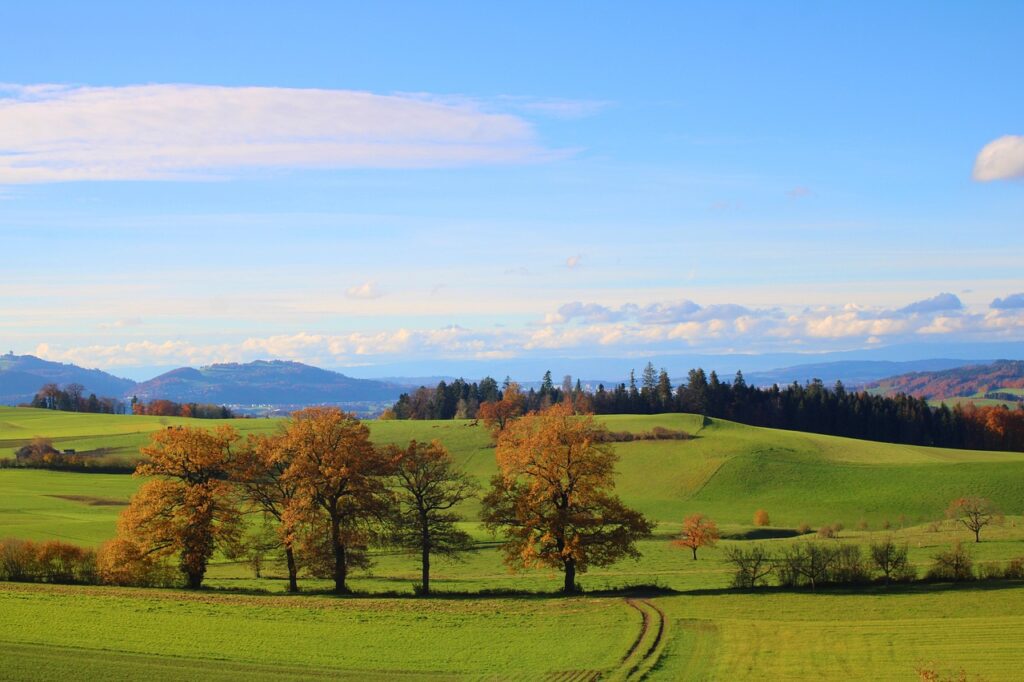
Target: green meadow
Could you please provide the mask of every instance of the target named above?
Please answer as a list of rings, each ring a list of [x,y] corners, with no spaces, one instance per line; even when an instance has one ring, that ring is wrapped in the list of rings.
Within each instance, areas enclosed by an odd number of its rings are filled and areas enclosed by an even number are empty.
[[[757,428],[689,415],[603,417],[611,430],[641,432],[659,426],[689,431],[692,440],[618,442],[618,491],[624,500],[659,522],[655,536],[641,543],[643,558],[581,575],[586,597],[549,597],[560,585],[560,575],[544,570],[511,575],[501,562],[495,541],[474,523],[478,505],[468,502],[461,511],[480,548],[460,561],[436,561],[433,582],[440,595],[425,601],[411,597],[419,566],[414,555],[384,548],[374,552],[374,567],[354,575],[350,585],[364,596],[342,599],[322,594],[328,584],[303,578],[304,595],[284,596],[284,572],[273,564],[257,579],[246,565],[219,559],[210,569],[207,591],[194,595],[182,591],[0,584],[0,640],[13,661],[3,672],[11,679],[83,678],[128,679],[344,678],[475,679],[915,679],[915,666],[933,664],[947,673],[960,668],[988,680],[1015,679],[1024,656],[1024,586],[1010,582],[832,590],[739,592],[727,589],[731,575],[722,550],[760,537],[776,548],[805,539],[793,536],[796,526],[842,523],[841,540],[865,544],[890,534],[909,545],[912,560],[922,574],[936,552],[970,533],[940,519],[950,500],[963,495],[988,496],[1007,513],[1005,524],[983,530],[981,544],[969,544],[976,563],[1003,562],[1024,554],[1024,455],[903,446]],[[141,480],[129,476],[0,469],[0,537],[52,538],[95,546],[113,535],[115,519]],[[62,446],[134,457],[151,432],[179,422],[211,427],[224,422],[126,416],[62,414],[30,409],[0,408],[0,457],[34,436],[49,436]],[[371,422],[373,437],[379,443],[439,439],[483,485],[495,470],[493,446],[485,428],[467,421],[413,422]],[[697,511],[713,517],[726,535],[717,548],[700,549],[698,561],[671,544],[683,517]],[[274,420],[232,420],[243,433],[275,429]],[[771,516],[771,527],[754,529],[751,515],[763,507]],[[501,590],[519,590],[519,595],[493,596]]]

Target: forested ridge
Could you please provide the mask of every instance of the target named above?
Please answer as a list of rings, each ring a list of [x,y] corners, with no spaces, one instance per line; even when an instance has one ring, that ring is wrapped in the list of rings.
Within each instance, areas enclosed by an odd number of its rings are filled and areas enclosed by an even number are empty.
[[[459,379],[402,395],[383,418],[416,419],[485,418],[494,405],[501,405],[512,386],[515,400],[505,408],[523,413],[538,410],[555,403],[570,401],[582,412],[601,414],[648,414],[674,412],[694,413],[753,425],[896,443],[971,449],[1024,451],[1024,408],[957,406],[930,407],[924,399],[905,394],[881,396],[862,391],[848,391],[840,381],[828,388],[821,381],[764,388],[748,385],[739,371],[731,381],[722,381],[714,371],[690,370],[686,382],[674,387],[666,370],[647,365],[638,380],[633,372],[628,381],[607,388],[603,383],[591,390],[568,376],[557,386],[547,371],[539,387],[523,391],[507,378],[502,385],[489,376],[477,383]]]

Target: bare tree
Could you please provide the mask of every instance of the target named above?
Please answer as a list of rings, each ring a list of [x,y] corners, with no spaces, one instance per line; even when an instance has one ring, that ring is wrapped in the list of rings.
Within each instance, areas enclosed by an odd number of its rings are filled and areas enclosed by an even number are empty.
[[[952,501],[946,513],[947,517],[958,521],[975,534],[975,541],[980,543],[980,530],[986,526],[995,523],[1001,523],[1003,517],[1001,513],[989,499],[980,497],[963,497]]]
[[[872,562],[883,574],[887,586],[894,576],[898,576],[905,572],[908,566],[908,548],[907,544],[897,545],[891,536],[884,540],[870,545],[870,551]]]

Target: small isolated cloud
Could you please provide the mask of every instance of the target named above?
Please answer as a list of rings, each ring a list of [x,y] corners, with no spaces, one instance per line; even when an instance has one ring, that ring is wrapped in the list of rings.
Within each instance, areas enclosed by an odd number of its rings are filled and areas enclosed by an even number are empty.
[[[348,298],[357,299],[362,299],[366,300],[379,298],[383,295],[376,283],[372,281],[368,281],[361,284],[348,288],[345,293]]]
[[[143,319],[136,317],[129,318],[123,318],[110,323],[102,323],[97,326],[101,329],[121,329],[123,328],[141,326],[143,323]]]
[[[155,84],[117,87],[0,85],[0,184],[93,180],[195,179],[236,174],[248,168],[424,168],[540,161],[560,155],[540,147],[531,124],[517,115],[484,111],[483,104],[471,101],[452,102],[431,96],[382,95],[359,91],[262,87],[232,87],[178,84]]]
[[[814,194],[810,188],[803,186],[797,186],[786,191],[786,196],[791,199],[798,199],[810,197]]]
[[[897,312],[907,314],[919,314],[946,311],[960,310],[964,307],[961,301],[955,294],[949,293],[940,293],[934,297],[912,303],[899,309]]]
[[[1005,310],[1024,309],[1024,292],[1009,295],[1004,298],[997,298],[992,301],[989,307],[996,310]]]
[[[570,256],[570,257],[566,259],[566,266],[570,269],[575,269],[580,263],[582,259],[581,255]]]
[[[1012,135],[1005,135],[985,145],[976,157],[973,173],[973,178],[978,181],[984,182],[1017,178],[1024,178],[1024,136]]]

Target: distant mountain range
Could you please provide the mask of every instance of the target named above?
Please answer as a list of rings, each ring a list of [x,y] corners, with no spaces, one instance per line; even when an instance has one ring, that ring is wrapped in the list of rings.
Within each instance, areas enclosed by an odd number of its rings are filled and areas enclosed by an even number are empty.
[[[186,367],[171,371],[135,386],[131,393],[146,401],[159,398],[182,402],[200,402],[220,404],[308,404],[367,401],[385,401],[397,399],[404,389],[399,385],[368,379],[354,379],[345,375],[296,362],[275,360],[244,363],[216,364],[198,369]]]
[[[294,362],[276,360],[245,363],[216,364],[198,369],[187,367],[176,369],[140,383],[97,370],[48,361],[29,355],[20,356],[9,354],[0,356],[0,404],[28,403],[44,383],[56,383],[63,386],[73,382],[85,386],[84,393],[127,399],[134,395],[142,400],[165,399],[176,401],[242,405],[302,405],[330,403],[380,402],[395,400],[406,389],[395,383],[349,377],[339,373]]]
[[[881,379],[867,386],[887,395],[904,393],[931,400],[974,396],[983,397],[987,394],[999,393],[1005,389],[1016,391],[1024,388],[1024,361],[1001,360],[988,364],[976,364],[941,371],[925,372],[913,372]]]
[[[386,379],[358,378],[296,362],[278,360],[217,364],[199,368],[181,367],[139,383],[101,371],[49,361],[29,355],[0,355],[0,404],[27,403],[44,383],[82,383],[87,394],[129,399],[133,394],[146,402],[155,399],[237,405],[282,405],[295,406],[326,403],[378,403],[396,400],[400,394],[420,385],[433,386],[445,375],[424,377],[396,376]],[[748,384],[763,386],[821,379],[828,386],[841,379],[850,389],[872,385],[884,392],[909,392],[928,397],[949,397],[1024,385],[1024,361],[1000,361],[987,366],[971,360],[943,359],[896,361],[850,359],[794,365],[777,369],[761,369],[764,359],[737,355],[731,362],[760,369],[744,373]],[[628,371],[622,377],[608,377],[603,382],[608,386],[627,380]],[[719,372],[721,379],[730,381],[733,375]],[[560,370],[560,365],[552,360],[551,370]],[[481,376],[462,376],[474,381]],[[504,371],[493,375],[502,380]],[[680,380],[673,371],[673,384]],[[584,382],[597,386],[596,379]],[[516,378],[529,378],[513,372]],[[556,382],[562,375],[555,371]]]
[[[45,383],[55,383],[63,386],[72,383],[77,383],[86,387],[86,394],[95,393],[99,396],[121,397],[129,393],[135,385],[134,381],[116,376],[96,369],[85,369],[75,365],[47,361],[31,355],[20,356],[9,353],[0,357],[0,404],[15,404],[29,401]]]

